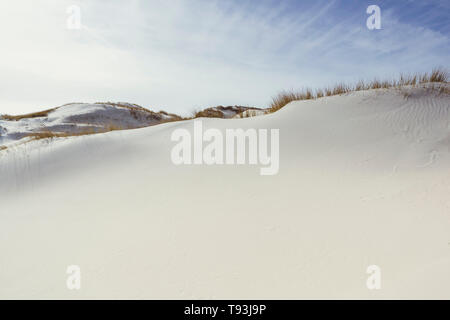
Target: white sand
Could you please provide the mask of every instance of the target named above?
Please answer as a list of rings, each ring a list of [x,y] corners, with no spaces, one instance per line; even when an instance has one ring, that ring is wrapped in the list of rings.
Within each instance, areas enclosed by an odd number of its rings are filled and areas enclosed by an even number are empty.
[[[361,92],[311,101],[292,103],[274,114],[244,119],[204,119],[205,128],[280,128],[280,172],[274,176],[259,176],[259,166],[174,166],[170,160],[171,134],[175,128],[192,128],[192,121],[169,123],[141,129],[55,140],[49,143],[42,141],[29,143],[0,152],[0,298],[171,298],[175,299],[208,298],[296,299],[301,298],[450,298],[450,98],[427,89],[392,89]],[[82,288],[78,292],[66,289],[66,267],[73,264],[81,266]],[[366,267],[373,264],[380,266],[382,273],[382,289],[371,291],[366,288]]]

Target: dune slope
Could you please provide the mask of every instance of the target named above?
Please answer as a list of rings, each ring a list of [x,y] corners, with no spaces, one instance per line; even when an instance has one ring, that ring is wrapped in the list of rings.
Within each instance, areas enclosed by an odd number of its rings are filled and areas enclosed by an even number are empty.
[[[360,298],[364,299],[407,298],[450,298],[450,97],[426,86],[418,88],[386,89],[363,91],[345,95],[291,103],[276,113],[245,119],[203,119],[203,127],[224,130],[228,128],[280,129],[280,170],[276,176],[259,176],[259,165],[173,165],[169,154],[175,143],[170,140],[173,129],[184,128],[192,131],[193,121],[173,122],[145,128],[85,136],[36,141],[0,151],[0,298],[168,298],[179,299],[202,298],[287,298]],[[66,288],[66,267],[73,264],[81,266],[82,288],[71,291]],[[381,267],[381,290],[368,290],[366,286],[368,265]]]
[[[181,117],[161,111],[159,112],[154,112],[137,105],[128,103],[71,103],[62,106],[32,114],[18,116],[0,115],[0,146],[14,145],[17,141],[28,137],[32,137],[43,133],[52,134],[60,134],[69,135],[99,133],[120,129],[128,129],[144,127],[181,119]]]

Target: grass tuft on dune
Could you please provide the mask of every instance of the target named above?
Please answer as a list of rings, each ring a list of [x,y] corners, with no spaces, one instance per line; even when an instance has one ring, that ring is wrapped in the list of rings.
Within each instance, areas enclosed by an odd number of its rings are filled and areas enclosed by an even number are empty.
[[[309,88],[297,90],[282,91],[273,97],[269,109],[269,114],[282,108],[289,103],[293,101],[307,100],[344,94],[351,92],[373,89],[384,89],[411,85],[413,86],[426,83],[447,83],[449,79],[449,74],[444,68],[435,68],[429,73],[405,75],[401,73],[398,79],[388,80],[384,80],[382,81],[376,78],[368,82],[361,80],[353,85],[348,85],[344,83],[339,83],[332,87],[328,87],[314,90],[314,91]],[[447,93],[448,90],[440,89],[440,93]]]

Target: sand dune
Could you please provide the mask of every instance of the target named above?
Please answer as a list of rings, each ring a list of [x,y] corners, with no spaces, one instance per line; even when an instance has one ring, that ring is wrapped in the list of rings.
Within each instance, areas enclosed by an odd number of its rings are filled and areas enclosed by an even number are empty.
[[[17,141],[26,142],[32,136],[40,133],[61,134],[65,134],[69,135],[82,133],[86,134],[104,132],[120,129],[128,129],[145,127],[175,120],[182,119],[179,116],[160,111],[161,112],[154,112],[137,105],[128,103],[71,103],[62,106],[28,115],[16,116],[0,115],[0,146],[8,146],[16,144]]]
[[[0,151],[0,298],[164,298],[183,299],[198,298],[251,299],[350,298],[376,299],[405,298],[450,298],[450,97],[426,86],[362,91],[344,95],[291,103],[276,113],[241,119],[202,119],[203,127],[224,130],[231,128],[280,129],[280,169],[277,175],[261,176],[257,165],[175,165],[171,162],[172,132],[178,128],[193,129],[193,120],[167,123],[146,128],[75,137],[35,141]],[[82,290],[71,291],[66,288],[66,266],[79,264],[82,274]],[[370,291],[366,286],[366,267],[378,264],[382,273],[382,289]]]

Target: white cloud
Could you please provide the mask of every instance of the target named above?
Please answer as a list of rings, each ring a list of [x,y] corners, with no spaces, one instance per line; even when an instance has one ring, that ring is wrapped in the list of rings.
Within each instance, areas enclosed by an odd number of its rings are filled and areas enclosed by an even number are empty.
[[[407,25],[396,20],[394,13],[388,11],[383,17],[383,30],[377,33],[365,29],[366,12],[355,12],[347,15],[337,14],[338,2],[312,2],[308,10],[293,10],[288,1],[277,5],[271,1],[200,1],[187,0],[155,1],[101,1],[20,0],[0,4],[0,10],[3,14],[0,24],[2,47],[0,54],[0,113],[22,113],[75,101],[127,101],[186,114],[193,109],[212,105],[245,104],[263,106],[269,102],[271,96],[281,89],[309,85],[313,86],[330,84],[336,81],[376,75],[392,74],[416,67],[421,70],[445,60],[445,55],[435,49],[449,46],[448,36],[419,26]],[[83,28],[79,30],[66,30],[67,7],[74,4],[80,5]]]

